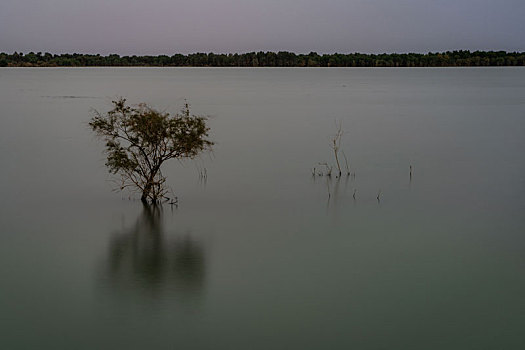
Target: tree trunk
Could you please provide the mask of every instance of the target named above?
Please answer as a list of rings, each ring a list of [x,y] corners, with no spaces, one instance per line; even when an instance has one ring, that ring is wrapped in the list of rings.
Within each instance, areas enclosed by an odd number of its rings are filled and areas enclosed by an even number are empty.
[[[143,190],[142,196],[141,197],[141,201],[145,204],[149,203],[148,202],[148,197],[152,186],[150,182],[148,182]]]
[[[152,170],[145,186],[142,193],[141,200],[144,204],[148,202],[148,198],[153,187],[154,180],[159,168],[157,167]],[[153,199],[152,197],[152,202],[156,201],[156,197],[154,197]]]

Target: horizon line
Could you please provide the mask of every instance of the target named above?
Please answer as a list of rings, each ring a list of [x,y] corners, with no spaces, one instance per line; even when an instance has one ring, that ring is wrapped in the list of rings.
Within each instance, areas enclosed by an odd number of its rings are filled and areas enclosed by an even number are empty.
[[[478,52],[482,53],[497,52],[524,54],[525,54],[525,51],[515,50],[503,50],[491,49],[485,50],[473,49],[446,49],[448,50],[426,51],[428,52],[416,51],[368,52],[352,51],[342,52],[344,51],[324,52],[320,53],[316,51],[304,52],[298,52],[283,50],[271,51],[273,50],[266,50],[230,52],[196,51],[189,53],[175,52],[170,54],[166,53],[152,54],[129,54],[109,53],[105,54],[89,52],[84,52],[80,51],[76,52],[61,52],[37,51],[18,51],[16,50],[11,53],[2,51],[0,51],[0,54],[12,55],[17,54],[21,55],[34,54],[68,55],[72,54],[76,54],[97,56],[103,56],[103,57],[116,55],[121,57],[126,56],[135,56],[139,57],[150,56],[170,56],[181,55],[185,56],[199,54],[230,55],[242,55],[256,53],[291,53],[297,55],[308,55],[315,54],[320,56],[325,55],[337,55],[335,54],[350,55],[358,54],[367,55],[397,55],[416,54],[420,55],[437,54],[460,52],[465,52],[474,53]]]

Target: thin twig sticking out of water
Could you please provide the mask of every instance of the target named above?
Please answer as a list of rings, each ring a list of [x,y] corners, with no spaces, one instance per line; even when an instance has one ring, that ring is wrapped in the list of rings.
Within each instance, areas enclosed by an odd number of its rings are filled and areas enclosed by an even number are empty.
[[[341,150],[343,156],[345,160],[346,169],[347,173],[347,176],[351,175],[350,174],[350,170],[348,160],[344,151],[343,149],[342,152]]]
[[[341,139],[343,133],[342,128],[342,121],[335,125],[337,125],[337,131],[331,141],[332,141],[331,148],[333,149],[337,167],[339,175],[338,176],[340,177],[342,173],[338,155],[340,149]]]
[[[326,172],[326,176],[331,177],[332,173],[332,171],[333,167],[328,165],[327,163],[319,163],[319,165],[324,166],[325,166]],[[323,176],[323,173],[320,173],[320,176]]]
[[[172,210],[174,205],[177,209],[178,207],[178,198],[175,194],[171,188],[169,190],[163,197],[165,199],[164,203],[166,203],[170,205]],[[166,195],[169,194],[169,197]]]
[[[204,185],[204,187],[207,183],[207,180],[208,176],[207,169],[208,168],[204,167],[202,169],[199,167],[197,167],[198,172],[199,176],[199,180],[200,184]]]
[[[206,180],[208,175],[207,174],[207,170],[208,169],[204,168],[203,169],[200,173],[200,177],[202,180]]]

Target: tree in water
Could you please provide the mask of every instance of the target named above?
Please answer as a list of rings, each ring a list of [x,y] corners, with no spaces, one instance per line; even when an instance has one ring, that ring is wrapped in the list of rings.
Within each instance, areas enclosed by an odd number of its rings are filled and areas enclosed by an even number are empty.
[[[207,139],[209,130],[206,124],[207,117],[191,115],[189,106],[186,102],[181,112],[173,115],[159,111],[143,103],[135,106],[126,105],[126,99],[121,98],[113,102],[113,109],[105,114],[94,111],[94,115],[89,124],[93,131],[106,142],[105,149],[107,156],[106,165],[112,174],[119,174],[121,181],[119,188],[121,190],[128,188],[139,192],[143,203],[151,202],[156,203],[167,198],[168,188],[166,184],[166,178],[161,171],[161,167],[165,161],[172,159],[194,158],[202,152],[211,149],[214,143]]]

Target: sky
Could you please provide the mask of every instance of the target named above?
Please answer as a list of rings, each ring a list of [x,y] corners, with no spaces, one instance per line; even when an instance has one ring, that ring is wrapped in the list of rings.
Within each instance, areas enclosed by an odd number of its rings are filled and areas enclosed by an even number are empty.
[[[525,51],[525,0],[183,0],[0,0],[0,52],[98,53],[104,55],[112,53],[123,55],[150,55],[203,52],[226,53],[261,51],[279,51],[331,53],[435,52],[459,49]]]

